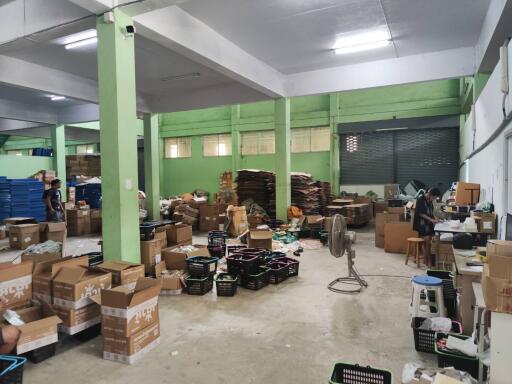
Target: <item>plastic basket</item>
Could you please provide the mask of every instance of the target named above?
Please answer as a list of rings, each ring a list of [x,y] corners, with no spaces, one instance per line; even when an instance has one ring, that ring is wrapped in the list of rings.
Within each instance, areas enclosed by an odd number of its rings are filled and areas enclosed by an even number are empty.
[[[259,269],[263,262],[262,258],[258,255],[246,254],[237,253],[239,254],[234,254],[226,258],[228,271],[229,273],[234,275],[245,274],[254,274],[258,273]]]
[[[27,360],[26,358],[22,357],[6,355],[0,355],[0,383],[17,384],[22,384],[23,380],[23,371],[24,365]]]
[[[289,277],[298,276],[299,272],[299,266],[300,264],[298,260],[292,258],[286,257],[282,257],[284,258],[278,258],[274,261],[285,262],[288,264],[289,270]]]
[[[227,234],[225,231],[209,231],[208,234],[208,245],[225,245]]]
[[[239,275],[232,275],[228,273],[219,273],[215,279],[217,296],[233,296],[236,294],[239,280]]]
[[[286,280],[289,276],[289,267],[288,263],[284,262],[270,262],[266,264],[269,269],[269,283],[274,284],[278,284]]]
[[[259,267],[258,274],[246,274],[242,275],[241,280],[241,284],[244,288],[254,290],[258,290],[268,285],[269,283],[269,273],[270,269],[266,267]]]
[[[142,241],[146,241],[153,240],[154,238],[155,230],[156,226],[153,224],[141,224],[139,225],[140,239]]]
[[[227,248],[227,252],[228,256],[234,254],[234,253],[238,253],[243,250],[247,249],[247,245],[228,245]]]
[[[275,259],[286,257],[286,254],[282,252],[276,252],[268,251],[265,255],[265,261],[267,262],[271,262],[277,260]]]
[[[54,356],[56,352],[56,348],[58,343],[54,343],[36,349],[31,351],[27,353],[27,357],[32,363],[36,364]]]
[[[389,371],[368,367],[363,367],[357,364],[339,363],[335,363],[329,382],[331,384],[392,384],[392,375]]]
[[[226,245],[221,244],[218,244],[214,245],[207,245],[207,248],[210,254],[210,256],[220,259],[224,257],[226,253]]]
[[[217,266],[218,258],[212,257],[197,256],[187,259],[187,265],[189,274],[193,277],[205,277],[216,272]]]
[[[442,368],[447,367],[454,367],[455,369],[465,371],[475,378],[478,378],[479,368],[479,360],[477,357],[473,357],[467,356],[461,353],[456,351],[452,351],[440,350],[436,342],[444,338],[451,336],[464,340],[468,339],[472,336],[459,335],[442,333],[436,333],[435,338],[436,341],[435,346],[435,351],[438,357],[438,367]]]
[[[186,278],[187,289],[187,293],[191,295],[203,295],[212,290],[213,286],[213,275],[209,275],[209,276],[201,278],[191,277]]]
[[[412,320],[412,324],[414,339],[415,347],[416,351],[435,354],[436,338],[436,333],[435,331],[420,329],[419,328],[425,319],[421,317],[414,317]],[[452,321],[452,325],[451,334],[462,334],[462,327],[461,323],[456,321]]]

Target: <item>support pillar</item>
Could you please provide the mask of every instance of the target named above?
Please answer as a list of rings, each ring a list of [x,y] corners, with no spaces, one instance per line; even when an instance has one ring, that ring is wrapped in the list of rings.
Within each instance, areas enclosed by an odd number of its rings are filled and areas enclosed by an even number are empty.
[[[275,153],[276,187],[276,219],[287,222],[287,210],[291,203],[291,181],[290,177],[291,167],[291,131],[290,108],[290,98],[280,98],[275,101],[275,145],[276,149]]]
[[[53,167],[56,172],[57,176],[61,181],[62,186],[61,191],[62,201],[67,201],[66,186],[66,158],[65,135],[65,126],[61,124],[58,124],[51,129],[51,141],[53,152]]]
[[[340,161],[339,140],[339,136],[337,128],[339,113],[339,102],[338,93],[330,94],[330,113],[329,120],[331,133],[330,148],[330,176],[331,192],[334,196],[338,196],[340,193]]]
[[[160,220],[160,176],[159,133],[158,114],[145,114],[143,119],[144,125],[144,162],[145,182],[146,204],[146,208],[148,211],[150,220]]]
[[[118,8],[113,10],[115,23],[104,23],[102,14],[97,17],[98,48],[97,48],[100,118],[101,168],[102,174],[102,214],[104,259],[109,260],[121,260],[140,263],[140,253],[138,219],[138,196],[136,116],[134,37],[125,37],[122,31],[126,25],[133,25],[133,20]]]

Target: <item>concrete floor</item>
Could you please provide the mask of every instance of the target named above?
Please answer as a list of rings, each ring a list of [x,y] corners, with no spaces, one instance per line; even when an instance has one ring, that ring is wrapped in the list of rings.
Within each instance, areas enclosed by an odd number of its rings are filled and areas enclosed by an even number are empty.
[[[391,370],[395,383],[399,383],[402,367],[407,362],[416,362],[429,366],[436,366],[432,356],[415,352],[409,321],[408,307],[411,289],[409,278],[366,277],[370,286],[362,293],[350,296],[332,293],[325,287],[330,281],[346,274],[346,258],[336,259],[329,255],[327,248],[318,250],[306,250],[301,257],[300,275],[277,286],[269,286],[257,292],[241,289],[234,298],[217,298],[213,292],[201,297],[186,295],[160,298],[161,345],[132,366],[102,360],[102,343],[100,337],[85,343],[67,343],[58,355],[37,365],[26,364],[25,383],[81,384],[93,382],[97,384],[110,383],[238,383],[327,383],[333,363],[340,361],[357,363]],[[373,245],[373,228],[358,230],[356,265],[362,274],[385,274],[409,276],[419,273],[413,266],[404,266],[404,256],[385,253]],[[97,249],[92,238],[88,240],[69,239],[67,253],[72,253],[75,245],[81,246],[75,253],[82,253]]]

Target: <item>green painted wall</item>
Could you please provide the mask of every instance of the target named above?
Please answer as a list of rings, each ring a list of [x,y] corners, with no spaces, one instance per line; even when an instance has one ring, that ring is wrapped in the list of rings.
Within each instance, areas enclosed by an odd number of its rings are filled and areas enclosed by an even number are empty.
[[[0,155],[0,176],[6,176],[9,178],[26,178],[41,170],[54,168],[53,167],[52,157],[27,156],[5,155]]]

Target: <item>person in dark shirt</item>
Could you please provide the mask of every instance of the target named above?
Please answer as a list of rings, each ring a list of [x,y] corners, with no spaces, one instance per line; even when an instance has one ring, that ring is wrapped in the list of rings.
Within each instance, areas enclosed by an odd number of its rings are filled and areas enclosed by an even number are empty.
[[[63,214],[64,210],[62,205],[61,192],[60,190],[61,186],[61,181],[58,179],[56,179],[51,181],[51,189],[47,190],[44,198],[46,206],[47,218],[48,221],[55,221],[59,222],[63,221]]]
[[[434,228],[437,221],[434,216],[434,211],[433,202],[439,198],[441,194],[439,188],[429,188],[425,194],[417,199],[416,204],[413,225],[413,229],[419,233],[419,236],[425,240],[425,265],[431,267],[431,241],[434,234]]]

